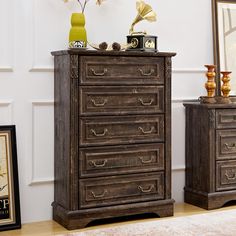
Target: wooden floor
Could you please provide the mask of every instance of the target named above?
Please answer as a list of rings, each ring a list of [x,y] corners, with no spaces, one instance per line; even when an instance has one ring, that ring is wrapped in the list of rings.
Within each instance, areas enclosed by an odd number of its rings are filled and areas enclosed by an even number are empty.
[[[120,221],[116,223],[104,224],[88,227],[84,229],[80,230],[69,231],[64,228],[60,225],[53,221],[49,221],[37,222],[28,224],[24,224],[22,225],[22,229],[18,230],[0,232],[0,236],[47,236],[65,234],[75,232],[82,232],[88,230],[100,228],[110,227],[112,225],[117,224],[121,225],[122,224],[131,224],[135,222],[141,222],[153,220],[153,218],[149,218],[147,219],[143,219],[124,221]],[[203,213],[210,212],[226,210],[231,209],[236,209],[236,205],[221,208],[221,209],[214,210],[208,211],[189,204],[184,203],[182,204],[176,204],[174,213],[175,212],[173,217],[185,216],[190,215]],[[167,218],[163,218],[161,219],[165,219]]]

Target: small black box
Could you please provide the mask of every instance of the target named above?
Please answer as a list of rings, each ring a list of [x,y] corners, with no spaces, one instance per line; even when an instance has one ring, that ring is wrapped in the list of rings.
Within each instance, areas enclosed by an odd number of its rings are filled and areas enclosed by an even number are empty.
[[[157,48],[157,36],[156,36],[141,34],[134,35],[136,34],[132,35],[128,35],[127,38],[127,43],[131,45],[126,49],[129,51],[158,51]]]

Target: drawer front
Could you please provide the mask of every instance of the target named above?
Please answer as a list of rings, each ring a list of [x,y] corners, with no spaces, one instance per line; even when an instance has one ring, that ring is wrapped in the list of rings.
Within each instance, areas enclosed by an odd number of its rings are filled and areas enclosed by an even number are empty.
[[[83,115],[118,114],[126,114],[149,113],[164,113],[164,86],[155,86],[133,87],[125,87],[119,86],[107,87],[85,87],[80,87],[80,114]]]
[[[109,175],[114,175],[143,172],[147,172],[164,170],[164,144],[160,143],[156,143],[154,144],[121,146],[117,147],[95,148],[80,148],[80,177],[93,177]]]
[[[236,158],[236,129],[232,129],[228,130],[217,130],[216,133],[216,158],[217,160],[228,159]]]
[[[164,58],[144,57],[122,57],[102,56],[92,57],[88,56],[84,56],[80,58],[80,62],[82,70],[80,72],[80,84],[107,84],[105,85],[113,84],[118,84],[116,85],[124,84],[128,85],[135,84],[164,84]]]
[[[236,189],[236,161],[219,161],[217,162],[216,179],[216,189],[217,191],[226,190]]]
[[[80,190],[79,194],[80,204],[80,208],[100,207],[101,206],[121,204],[153,200],[164,199],[164,174],[161,172],[150,175],[147,174],[143,175],[137,175],[118,177],[108,177],[92,179],[84,180],[80,180]]]
[[[164,141],[164,115],[149,116],[121,117],[107,117],[85,118],[80,118],[80,137],[79,141],[81,146],[92,145],[99,145],[122,144],[128,144],[140,142],[157,142]]]
[[[236,128],[236,109],[218,109],[220,110],[216,110],[216,128]]]

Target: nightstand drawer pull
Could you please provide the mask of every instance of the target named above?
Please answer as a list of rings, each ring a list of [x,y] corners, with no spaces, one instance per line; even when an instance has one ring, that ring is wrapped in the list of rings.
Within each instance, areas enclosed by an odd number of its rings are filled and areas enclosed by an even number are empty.
[[[154,100],[152,99],[151,98],[150,102],[144,102],[142,98],[139,98],[139,100],[143,106],[150,106],[152,104]]]
[[[150,130],[146,131],[141,127],[137,127],[139,128],[139,131],[140,129],[143,134],[151,134],[154,130],[155,128],[152,126]]]
[[[226,171],[225,175],[228,180],[235,180],[236,178],[236,173],[235,172],[230,174]]]
[[[227,149],[232,149],[236,148],[236,143],[235,142],[229,145],[228,143],[223,144],[225,145]]]
[[[144,157],[139,157],[140,161],[144,164],[152,163],[154,159],[154,156],[152,156],[147,160],[145,160]]]
[[[100,103],[98,103],[93,99],[91,99],[91,101],[95,107],[100,107],[104,106],[107,102],[109,100],[105,99],[104,100],[104,101]]]
[[[89,130],[91,131],[93,135],[97,137],[101,137],[105,136],[108,131],[107,129],[104,129],[103,133],[98,133],[93,129]]]
[[[147,73],[145,72],[140,68],[138,69],[143,76],[149,76],[153,74],[154,72],[154,71],[152,68],[149,73],[148,71]]]
[[[154,185],[151,185],[146,189],[141,186],[138,186],[138,189],[143,193],[147,193],[151,192],[154,188]]]
[[[96,162],[92,160],[93,161],[89,161],[91,162],[89,163],[95,167],[104,167],[106,165],[107,161],[107,159],[103,160],[102,160],[101,164],[97,164]]]
[[[102,76],[106,74],[108,70],[105,68],[104,67],[103,72],[96,72],[93,68],[89,69],[92,71],[93,75],[98,76]]]
[[[94,198],[102,198],[108,193],[107,190],[104,190],[102,194],[98,195],[100,194],[95,194],[92,190],[91,192]]]

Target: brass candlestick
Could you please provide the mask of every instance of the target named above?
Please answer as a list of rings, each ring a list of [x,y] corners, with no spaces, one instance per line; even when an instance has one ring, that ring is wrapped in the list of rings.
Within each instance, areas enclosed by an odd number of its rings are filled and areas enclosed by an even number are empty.
[[[229,84],[230,80],[229,74],[233,73],[229,71],[222,71],[221,74],[222,74],[222,78],[221,79],[223,83],[221,87],[222,95],[225,98],[229,97],[229,94],[231,90],[230,83]]]
[[[207,79],[208,79],[206,83],[205,82],[205,87],[207,91],[207,96],[203,97],[200,97],[201,102],[206,103],[216,103],[216,101],[214,97],[215,95],[216,84],[215,81],[215,74],[216,76],[215,70],[216,66],[214,65],[205,65],[205,67],[209,70],[206,73]]]
[[[221,87],[222,97],[221,102],[224,103],[231,103],[230,99],[229,98],[229,94],[231,90],[230,83],[229,84],[230,80],[230,76],[228,76],[232,73],[229,71],[222,71],[221,74],[222,74],[222,78],[221,79],[223,83]]]
[[[205,65],[205,66],[208,70],[206,74],[206,75],[208,79],[209,80],[205,83],[205,87],[207,90],[207,97],[213,98],[215,94],[216,85],[215,80],[215,74],[216,76],[215,70],[216,66],[214,65]]]

